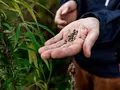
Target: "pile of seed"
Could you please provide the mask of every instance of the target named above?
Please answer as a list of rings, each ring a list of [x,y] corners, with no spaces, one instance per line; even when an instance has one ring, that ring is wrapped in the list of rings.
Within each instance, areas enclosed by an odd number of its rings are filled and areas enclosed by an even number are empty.
[[[68,37],[68,41],[71,42],[75,40],[78,33],[78,31],[74,29],[73,32],[74,33],[71,33]]]
[[[74,29],[72,33],[69,35],[68,36],[68,42],[71,42],[75,40],[78,33],[78,31]],[[65,40],[64,44],[68,43],[67,42],[67,40]]]

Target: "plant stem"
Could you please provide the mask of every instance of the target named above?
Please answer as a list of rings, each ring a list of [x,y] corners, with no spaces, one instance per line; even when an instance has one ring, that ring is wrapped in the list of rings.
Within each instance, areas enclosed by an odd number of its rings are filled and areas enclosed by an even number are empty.
[[[16,86],[15,81],[11,82],[13,83],[14,89],[15,90],[17,90]]]

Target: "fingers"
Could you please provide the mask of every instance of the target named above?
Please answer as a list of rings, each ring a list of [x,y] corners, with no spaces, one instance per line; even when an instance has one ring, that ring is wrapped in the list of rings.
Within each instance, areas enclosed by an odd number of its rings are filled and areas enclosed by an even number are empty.
[[[69,44],[64,45],[60,47],[56,47],[47,49],[42,52],[41,53],[41,57],[42,59],[55,58],[59,58],[59,56],[56,52],[54,55],[54,51],[58,51],[58,52],[62,50],[64,48],[70,46],[70,42]],[[53,56],[52,54],[53,52]],[[62,55],[62,57],[63,57],[63,56]]]
[[[75,55],[81,51],[83,43],[83,40],[82,39],[78,39],[78,40],[75,41],[77,42],[74,42],[70,45],[67,47],[60,48],[56,49],[51,53],[51,57],[54,58],[63,58],[68,56],[72,56]]]
[[[88,59],[91,55],[91,49],[98,38],[99,34],[98,30],[91,30],[88,34],[85,40],[83,46],[83,50],[84,54]]]
[[[49,49],[44,51],[44,52],[41,53],[41,58],[45,59],[52,58],[63,58],[68,56],[72,56],[80,52],[82,48],[83,42],[83,40],[81,39],[77,39],[73,42],[67,42],[69,43],[62,45],[64,46]]]
[[[60,26],[64,26],[68,24],[67,17],[65,17],[66,15],[75,10],[76,10],[77,6],[76,2],[74,1],[70,1],[66,3],[61,6],[56,13],[55,19],[55,23],[58,25],[60,25],[58,28],[62,28]],[[70,18],[69,17],[69,19],[70,19]]]
[[[51,58],[51,54],[53,50],[54,49],[51,49],[46,51],[42,53],[41,54],[41,58],[44,60],[50,58]]]
[[[63,26],[67,25],[67,21],[63,20],[62,20],[61,16],[56,16],[55,19],[55,23],[58,25],[62,25]]]
[[[62,25],[58,25],[56,26],[60,29],[62,29],[66,26]]]
[[[66,25],[67,23],[67,21],[63,20],[62,19],[62,11],[64,10],[60,9],[59,9],[56,14],[55,19],[55,23],[58,25]]]
[[[79,31],[77,37],[83,39],[84,41],[87,35],[88,35],[89,29],[88,30],[85,26],[81,25],[79,28]]]
[[[54,37],[45,42],[46,47],[48,45],[50,45],[57,42],[61,40],[63,35],[62,36],[62,32],[61,32]]]
[[[70,8],[68,7],[69,8],[65,8],[61,13],[61,15],[64,15],[68,13]]]
[[[65,42],[66,41],[62,40],[60,41],[48,46],[48,45],[40,48],[39,51],[40,54],[45,51],[56,48],[61,47]]]

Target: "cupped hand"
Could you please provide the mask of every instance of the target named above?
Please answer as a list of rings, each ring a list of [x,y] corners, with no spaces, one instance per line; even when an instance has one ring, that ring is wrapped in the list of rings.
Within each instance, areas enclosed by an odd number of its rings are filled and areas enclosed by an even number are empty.
[[[55,23],[57,24],[58,28],[62,29],[63,28],[68,24],[71,23],[71,22],[76,20],[77,18],[77,5],[75,1],[73,0],[71,0],[67,2],[60,7],[57,11],[55,17]]]
[[[77,54],[83,49],[84,54],[86,57],[90,57],[91,53],[91,49],[97,39],[99,35],[99,22],[96,18],[90,17],[88,18],[86,18],[75,21],[71,23],[61,30],[56,36],[49,40],[45,43],[45,46],[44,46],[39,49],[39,53],[41,54],[41,58],[45,59],[52,58],[61,58],[71,56],[73,56]]]

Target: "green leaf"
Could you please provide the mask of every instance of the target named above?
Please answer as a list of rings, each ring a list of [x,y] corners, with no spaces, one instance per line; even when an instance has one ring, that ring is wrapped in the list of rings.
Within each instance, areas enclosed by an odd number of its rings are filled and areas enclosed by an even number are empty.
[[[31,65],[33,63],[35,67],[38,74],[39,76],[38,63],[37,58],[37,54],[34,52],[30,50],[28,50],[29,62]],[[32,49],[34,49],[34,45],[32,44],[31,43],[28,47]]]
[[[21,49],[29,51],[28,50],[35,52],[36,53],[37,53],[36,50],[33,49],[26,46],[27,45],[22,45],[15,48],[17,49]]]
[[[31,2],[36,4],[37,5],[38,5],[43,8],[47,11],[53,16],[55,16],[51,11],[44,6],[38,2],[37,2],[34,0],[30,0]]]
[[[28,22],[31,24],[36,25],[44,29],[50,33],[54,36],[55,36],[54,32],[48,28],[48,27],[43,25],[39,23],[32,22]]]
[[[9,5],[8,5],[4,2],[1,0],[0,0],[0,4],[1,3],[6,6],[9,7]]]
[[[14,87],[12,83],[8,84],[8,85],[6,90],[14,90]]]
[[[28,27],[26,26],[24,26],[26,29],[28,33],[29,37],[34,45],[35,46],[35,50],[38,51],[38,49],[40,46],[35,37]]]
[[[48,60],[43,60],[43,61],[46,65],[48,69],[49,71],[50,69]]]
[[[23,23],[25,21],[24,18],[24,17],[19,6],[16,2],[12,2],[12,4],[15,8],[17,12],[18,11],[19,14],[21,19],[22,19]]]
[[[19,39],[20,33],[21,28],[20,25],[19,25],[16,30],[16,44],[17,44]]]
[[[46,85],[38,82],[36,82],[36,85],[39,86],[40,89],[43,90],[48,90]]]
[[[0,8],[1,14],[2,12],[1,16],[4,17],[5,21],[7,18],[7,16],[5,12],[1,9]],[[1,22],[1,18],[0,21]],[[0,24],[1,27],[1,23]]]
[[[52,72],[52,67],[53,69],[52,63],[52,59],[49,59],[50,69],[51,74]]]
[[[9,24],[7,23],[6,23],[1,24],[9,29],[7,30],[13,31],[13,30]]]
[[[15,0],[15,2],[16,2],[23,5],[25,7],[26,7],[31,15],[35,22],[37,22],[36,16],[35,16],[33,8],[26,2],[23,0]]]
[[[17,10],[11,7],[6,3],[1,0],[0,0],[0,4],[1,3],[7,7],[6,9],[12,11],[17,12]]]
[[[48,78],[47,85],[49,84],[52,73],[53,66],[52,65],[52,59],[49,59],[49,69],[50,73]]]
[[[45,39],[42,33],[35,28],[34,26],[30,25],[28,26],[33,29],[33,31],[34,29],[36,33],[40,38],[42,43],[42,47],[43,46],[46,40]]]

